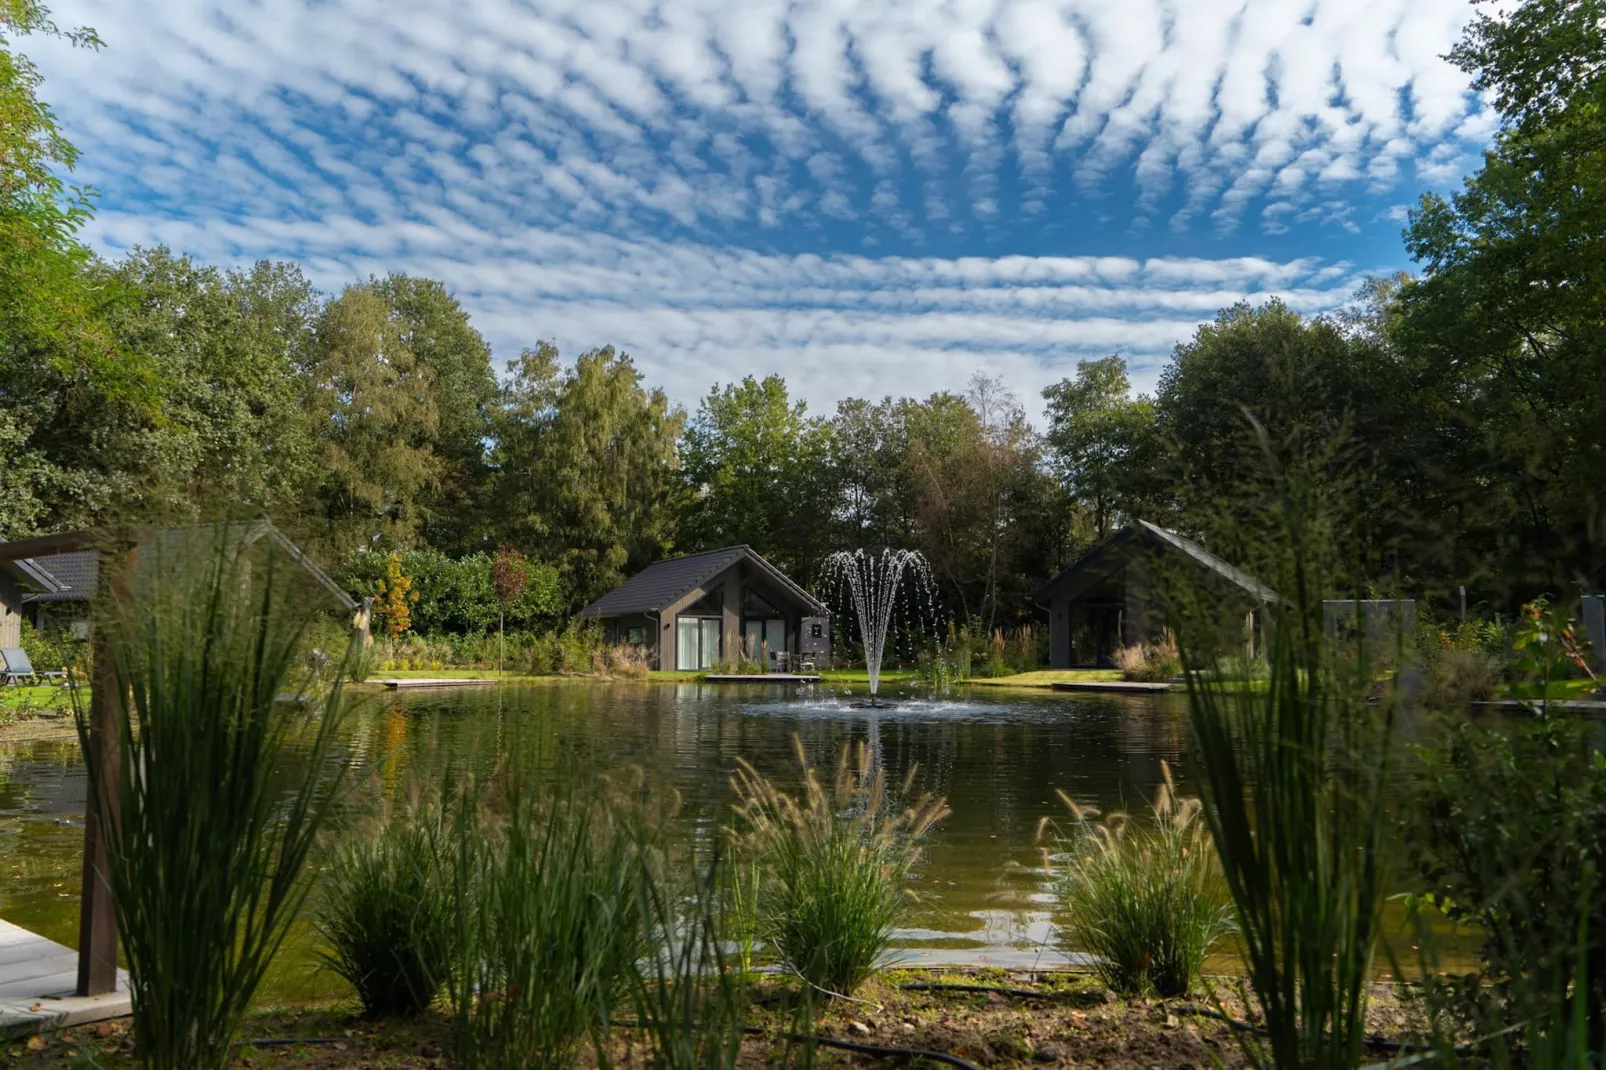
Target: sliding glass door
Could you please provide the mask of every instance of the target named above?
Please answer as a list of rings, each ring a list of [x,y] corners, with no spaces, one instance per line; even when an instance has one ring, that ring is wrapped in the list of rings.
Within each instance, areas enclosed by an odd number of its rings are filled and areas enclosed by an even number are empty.
[[[721,619],[683,616],[677,618],[677,646],[676,669],[683,671],[699,671],[712,668],[720,658]]]

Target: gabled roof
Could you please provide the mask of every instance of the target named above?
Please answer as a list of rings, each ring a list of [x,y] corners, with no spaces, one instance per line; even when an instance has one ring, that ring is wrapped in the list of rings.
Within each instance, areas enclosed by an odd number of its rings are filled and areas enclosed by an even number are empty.
[[[748,546],[744,544],[664,560],[654,563],[583,609],[581,616],[608,617],[640,613],[656,613],[741,562],[748,562],[817,615],[828,615],[828,608],[805,591]]]
[[[22,559],[12,562],[15,569],[22,574],[27,583],[38,590],[23,594],[23,602],[57,602],[86,601],[92,599],[97,589],[99,574],[99,555],[97,551],[76,551],[66,553]]]
[[[1146,521],[1138,520],[1120,530],[1034,592],[1033,601],[1043,606],[1055,589],[1087,570],[1095,567],[1105,558],[1121,547],[1136,540],[1173,552],[1181,553],[1209,572],[1240,588],[1260,601],[1271,602],[1279,599],[1276,592],[1247,573],[1229,564],[1191,540]]]
[[[92,600],[98,592],[100,550],[92,548],[101,541],[97,533],[85,530],[0,543],[0,567],[21,580],[27,589],[22,597],[24,602],[76,602]],[[301,550],[267,520],[261,519],[242,524],[240,534],[245,543],[254,543],[265,538],[277,544],[347,611],[355,611],[359,604],[319,568]],[[144,529],[137,537],[141,546],[175,540],[197,528]]]

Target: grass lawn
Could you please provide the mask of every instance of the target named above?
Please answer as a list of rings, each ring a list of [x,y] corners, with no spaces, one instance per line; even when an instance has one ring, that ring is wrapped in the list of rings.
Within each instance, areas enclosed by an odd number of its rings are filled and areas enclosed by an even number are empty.
[[[1595,683],[1587,678],[1551,681],[1546,690],[1544,697],[1553,700],[1600,700],[1603,696],[1595,694]],[[1534,684],[1504,684],[1496,692],[1496,698],[1535,699],[1539,697]]]
[[[498,680],[509,683],[549,680],[559,678],[551,675],[535,675],[519,673],[508,670],[500,672],[493,669],[447,669],[434,669],[390,670],[372,672],[365,683],[385,679],[433,679]]]
[[[1122,680],[1121,671],[1112,669],[1070,669],[1066,670],[1036,670],[1001,677],[969,678],[964,683],[975,686],[993,686],[1046,688],[1055,683],[1102,683]]]
[[[68,690],[60,686],[49,684],[45,685],[16,685],[0,686],[0,724],[41,713],[72,712],[72,700]]]

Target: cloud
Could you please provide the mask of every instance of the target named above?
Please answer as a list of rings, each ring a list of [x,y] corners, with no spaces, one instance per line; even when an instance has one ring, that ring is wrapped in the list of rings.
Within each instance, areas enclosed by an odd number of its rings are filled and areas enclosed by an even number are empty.
[[[524,223],[589,218],[616,228],[769,223],[782,202],[803,216],[854,219],[897,177],[899,230],[1035,211],[1056,188],[1092,189],[1116,177],[1134,185],[1140,214],[1169,213],[1174,227],[1206,215],[1230,230],[1257,199],[1330,200],[1334,183],[1400,181],[1420,158],[1431,182],[1490,131],[1487,111],[1442,56],[1470,12],[1464,0],[1196,0],[1008,0],[933,4],[928,0],[470,0],[444,8],[431,0],[192,0],[66,0],[57,15],[95,25],[111,46],[98,55],[33,41],[49,78],[49,93],[86,149],[90,176],[108,187],[124,181],[158,205],[234,196],[279,213],[293,212],[309,174],[346,208],[391,196],[402,210],[423,186],[494,185]],[[289,193],[247,180],[239,165],[290,183]],[[1174,191],[1185,203],[1161,209]]]
[[[958,388],[981,366],[1030,396],[1085,357],[1124,352],[1148,385],[1170,348],[1224,304],[1279,295],[1306,313],[1345,304],[1360,276],[1347,240],[1365,225],[1388,232],[1420,182],[1451,183],[1493,131],[1490,112],[1442,56],[1470,13],[1464,0],[484,0],[55,0],[58,22],[94,24],[109,44],[100,54],[30,39],[52,102],[84,156],[80,176],[103,190],[103,211],[89,233],[107,252],[158,241],[222,264],[265,257],[297,259],[331,290],[357,276],[399,269],[439,277],[457,290],[502,357],[552,336],[568,350],[619,343],[682,402],[744,373],[784,372],[817,407],[848,395]],[[1139,236],[1152,252],[1215,250],[1216,256],[1043,256],[1135,248]],[[1290,253],[1296,236],[1321,243],[1322,259]]]
[[[1355,265],[1314,259],[1054,257],[944,258],[781,255],[664,241],[520,230],[393,228],[348,219],[301,222],[160,221],[111,211],[94,221],[92,238],[109,251],[163,241],[219,264],[262,255],[296,258],[326,290],[371,273],[401,270],[442,279],[455,291],[503,359],[540,339],[554,339],[568,355],[609,343],[631,352],[651,383],[664,385],[681,403],[693,404],[712,384],[779,371],[818,411],[847,396],[916,395],[962,387],[976,369],[1000,376],[1030,403],[1047,384],[1074,372],[1076,360],[1116,353],[1127,355],[1140,388],[1150,388],[1171,348],[1227,304],[1278,298],[1310,315],[1346,305],[1364,274]]]

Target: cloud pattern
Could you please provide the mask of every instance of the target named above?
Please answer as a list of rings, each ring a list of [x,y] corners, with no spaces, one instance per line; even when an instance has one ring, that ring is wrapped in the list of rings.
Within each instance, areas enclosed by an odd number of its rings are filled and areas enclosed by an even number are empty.
[[[980,365],[1031,391],[1081,356],[1127,352],[1149,380],[1161,354],[1222,304],[1280,294],[1308,312],[1342,304],[1365,268],[1388,267],[1376,235],[1397,235],[1399,207],[1418,187],[1451,182],[1490,133],[1489,112],[1441,57],[1470,13],[1464,0],[442,0],[57,0],[57,21],[94,24],[110,46],[95,56],[35,42],[50,97],[86,157],[82,176],[104,192],[92,239],[108,250],[159,240],[221,263],[272,255],[298,258],[326,286],[361,272],[402,269],[440,276],[457,289],[503,356],[542,336],[568,347],[621,343],[682,401],[733,375],[782,370],[817,404],[851,393],[914,393],[957,384]]]

